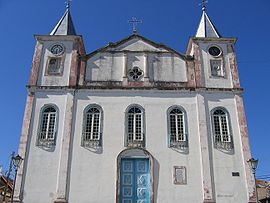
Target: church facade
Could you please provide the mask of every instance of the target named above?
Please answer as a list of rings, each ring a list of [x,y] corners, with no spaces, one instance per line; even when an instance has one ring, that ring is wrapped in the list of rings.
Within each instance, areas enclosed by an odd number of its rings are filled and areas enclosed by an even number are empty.
[[[255,202],[254,196],[255,192],[254,183],[247,160],[251,158],[242,96],[243,92],[239,82],[235,48],[236,39],[221,37],[207,15],[204,8],[196,35],[190,39],[185,55],[162,44],[156,43],[140,35],[136,31],[131,35],[115,43],[111,43],[91,53],[86,53],[82,37],[76,34],[68,6],[66,11],[50,35],[37,35],[32,67],[28,87],[28,92],[19,150],[19,154],[23,157],[24,161],[18,173],[14,197],[16,202],[31,203],[166,203],[180,202],[191,203],[247,203]]]

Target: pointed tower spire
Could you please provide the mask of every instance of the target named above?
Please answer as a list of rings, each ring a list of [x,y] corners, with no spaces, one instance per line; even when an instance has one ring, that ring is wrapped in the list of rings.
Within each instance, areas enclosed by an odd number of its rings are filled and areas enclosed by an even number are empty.
[[[50,34],[51,35],[76,35],[76,33],[74,25],[71,17],[70,10],[70,1],[72,0],[67,0],[66,3],[66,10],[64,14],[52,31]]]
[[[206,0],[202,0],[202,4],[201,2],[202,8],[202,14],[199,26],[198,27],[195,37],[213,38],[220,38],[221,36],[218,32],[217,30],[211,21],[206,13],[206,5],[207,1]]]

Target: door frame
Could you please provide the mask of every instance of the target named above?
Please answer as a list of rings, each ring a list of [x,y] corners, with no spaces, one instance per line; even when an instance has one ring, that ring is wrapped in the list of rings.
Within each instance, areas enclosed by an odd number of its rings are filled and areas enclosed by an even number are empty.
[[[154,173],[154,161],[153,157],[147,150],[140,148],[134,148],[130,149],[126,149],[119,153],[119,154],[117,157],[117,171],[116,190],[116,203],[120,203],[120,174],[121,160],[124,158],[130,158],[134,159],[139,158],[145,158],[149,159],[149,166],[150,184],[150,203],[154,203],[154,179],[153,181]]]

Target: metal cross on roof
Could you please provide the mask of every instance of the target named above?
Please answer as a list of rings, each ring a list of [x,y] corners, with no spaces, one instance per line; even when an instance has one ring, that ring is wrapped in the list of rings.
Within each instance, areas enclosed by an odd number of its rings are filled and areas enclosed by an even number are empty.
[[[132,24],[132,30],[133,34],[136,34],[137,32],[137,28],[136,27],[138,23],[142,23],[142,20],[137,20],[136,17],[132,17],[132,20],[129,20],[128,23]]]
[[[202,0],[202,3],[200,4],[202,7],[202,11],[205,11],[206,9],[206,4],[209,2],[206,0]]]
[[[70,7],[71,1],[73,0],[66,0],[66,8],[69,9]]]

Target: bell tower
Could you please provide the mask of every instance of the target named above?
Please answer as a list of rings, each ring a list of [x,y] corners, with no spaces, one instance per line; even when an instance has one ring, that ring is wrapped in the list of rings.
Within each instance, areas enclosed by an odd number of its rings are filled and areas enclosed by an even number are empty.
[[[76,86],[79,82],[79,76],[80,70],[79,56],[85,54],[82,37],[76,34],[75,28],[72,19],[70,11],[70,6],[68,2],[67,4],[66,11],[49,35],[35,35],[37,42],[33,61],[33,65],[31,71],[29,86]]]
[[[207,119],[207,116],[211,116],[212,109],[222,106],[222,105],[229,109],[232,108],[236,118],[235,123],[239,124],[238,128],[239,136],[234,137],[235,146],[238,139],[240,144],[237,144],[244,150],[240,152],[234,149],[232,154],[235,155],[239,152],[238,156],[244,158],[238,161],[243,167],[243,175],[246,179],[245,186],[248,192],[247,198],[249,202],[253,202],[255,189],[253,185],[255,181],[251,175],[247,160],[251,158],[246,119],[244,111],[243,98],[242,99],[243,90],[240,85],[235,48],[236,38],[222,37],[208,16],[206,10],[206,1],[202,0],[202,13],[199,25],[195,36],[190,38],[186,54],[193,56],[194,62],[194,68],[196,88],[200,89],[202,93],[198,94],[198,112],[201,125],[200,124],[201,132],[200,137],[202,161],[203,186],[204,190],[203,198],[205,203],[219,201],[219,197],[221,193],[226,190],[225,183],[231,177],[224,178],[226,173],[226,169],[223,165],[223,163],[236,163],[233,156],[220,152],[222,148],[218,147],[212,151],[213,144],[209,138],[214,128],[209,127],[203,123],[213,123],[213,119]],[[231,99],[232,104],[224,104]],[[233,164],[229,166],[233,168]],[[222,162],[217,161],[222,159]]]
[[[42,157],[43,161],[45,162],[53,159],[53,165],[56,167],[52,169],[54,174],[48,173],[44,170],[42,174],[46,175],[47,183],[40,181],[45,184],[41,188],[49,187],[53,192],[50,197],[55,203],[67,203],[67,186],[69,155],[69,148],[71,136],[71,131],[74,95],[74,88],[81,84],[84,78],[84,62],[80,61],[81,56],[85,55],[85,51],[82,36],[76,34],[75,27],[73,23],[70,11],[70,4],[68,0],[64,14],[49,35],[35,35],[36,43],[28,86],[28,92],[24,117],[20,143],[18,152],[24,160],[19,170],[14,195],[14,202],[22,202],[22,200],[28,202],[29,195],[26,197],[25,193],[32,184],[31,179],[37,179],[32,177],[28,179],[28,177],[23,175],[37,167],[35,164],[35,157]],[[52,133],[55,141],[50,144],[54,146],[50,150],[56,153],[52,156],[48,151],[48,147],[44,146],[39,146],[35,155],[29,154],[28,151],[35,148],[36,144],[35,140],[31,139],[31,136],[39,134],[30,126],[35,125],[35,121],[39,119],[36,113],[40,112],[49,106],[53,108],[57,116],[53,122],[58,124],[58,130]],[[49,145],[48,138],[45,144]],[[57,139],[61,145],[56,143]],[[40,125],[37,129],[41,129]],[[40,197],[41,199],[46,197]]]
[[[195,36],[190,39],[188,48],[187,53],[194,56],[196,72],[196,79],[198,87],[220,88],[240,88],[236,59],[235,48],[236,38],[223,38],[208,16],[206,12],[206,8],[205,1],[203,1],[202,6],[202,14],[200,22]]]

